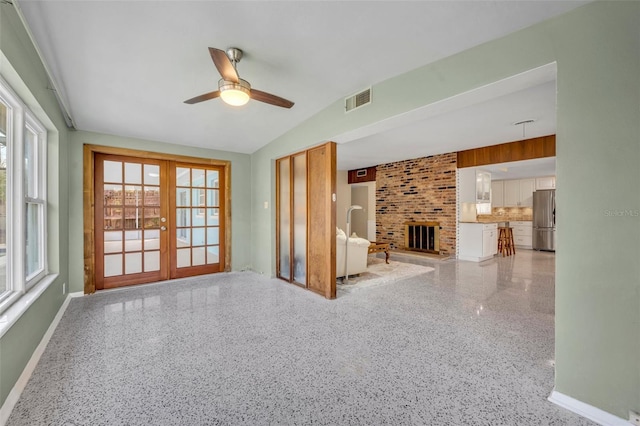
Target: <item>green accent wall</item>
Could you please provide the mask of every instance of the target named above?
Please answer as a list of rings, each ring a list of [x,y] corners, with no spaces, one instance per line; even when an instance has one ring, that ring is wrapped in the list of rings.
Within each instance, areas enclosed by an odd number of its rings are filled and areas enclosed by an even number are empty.
[[[588,4],[568,13],[374,85],[372,89],[373,104],[345,115],[341,99],[252,155],[252,225],[253,233],[252,269],[272,276],[275,271],[275,223],[273,209],[261,208],[265,200],[274,205],[274,159],[332,139],[336,136],[497,81],[549,63],[557,62],[557,160],[558,250],[556,259],[556,390],[622,418],[628,418],[628,410],[640,410],[640,180],[640,2],[601,2]]]
[[[82,292],[84,288],[83,199],[83,145],[89,144],[195,157],[231,161],[231,196],[232,270],[236,271],[250,268],[251,264],[250,246],[251,236],[250,208],[251,160],[249,155],[158,142],[75,130],[71,135],[69,172],[70,176],[70,242],[69,249],[70,263],[69,267],[71,292]]]
[[[0,405],[3,404],[63,302],[65,297],[62,291],[63,283],[68,282],[68,237],[69,233],[68,154],[68,132],[60,109],[52,91],[48,89],[49,85],[44,69],[32,44],[17,14],[11,5],[0,3],[0,72],[12,88],[47,127],[57,129],[48,131],[48,222],[47,251],[50,271],[59,274],[57,278],[47,289],[0,339]]]

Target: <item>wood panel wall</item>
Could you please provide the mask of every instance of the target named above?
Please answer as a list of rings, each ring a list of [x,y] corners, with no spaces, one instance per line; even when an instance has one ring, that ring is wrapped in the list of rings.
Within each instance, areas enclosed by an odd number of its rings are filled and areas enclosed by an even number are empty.
[[[541,137],[528,139],[519,141],[461,151],[457,152],[457,164],[458,168],[462,168],[517,161],[527,160],[539,158],[552,157],[556,155],[556,135],[550,135]]]

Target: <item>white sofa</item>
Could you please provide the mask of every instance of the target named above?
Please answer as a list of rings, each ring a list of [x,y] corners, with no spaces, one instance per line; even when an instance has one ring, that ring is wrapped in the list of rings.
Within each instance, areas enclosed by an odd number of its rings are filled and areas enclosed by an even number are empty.
[[[357,237],[349,237],[348,245],[349,244],[347,256],[348,256],[348,262],[347,269],[349,276],[359,274],[367,270],[367,266],[368,248],[370,244],[368,240]],[[346,236],[343,231],[338,230],[336,237],[336,277],[345,277],[345,248]]]

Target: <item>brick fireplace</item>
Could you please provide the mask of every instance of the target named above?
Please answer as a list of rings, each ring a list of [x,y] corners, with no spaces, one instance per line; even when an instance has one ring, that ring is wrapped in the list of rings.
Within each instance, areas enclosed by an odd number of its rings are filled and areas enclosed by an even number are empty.
[[[376,241],[390,243],[393,249],[408,249],[405,240],[405,223],[439,223],[438,250],[441,254],[454,254],[456,249],[456,187],[457,153],[448,153],[398,162],[378,165],[376,171]]]

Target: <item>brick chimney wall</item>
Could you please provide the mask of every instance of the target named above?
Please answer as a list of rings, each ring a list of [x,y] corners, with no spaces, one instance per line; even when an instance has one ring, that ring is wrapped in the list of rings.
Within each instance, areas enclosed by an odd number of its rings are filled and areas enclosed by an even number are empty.
[[[376,171],[376,241],[391,243],[391,248],[404,249],[405,222],[422,222],[435,221],[440,223],[440,253],[455,254],[456,246],[456,187],[457,153],[450,153],[379,165]]]

